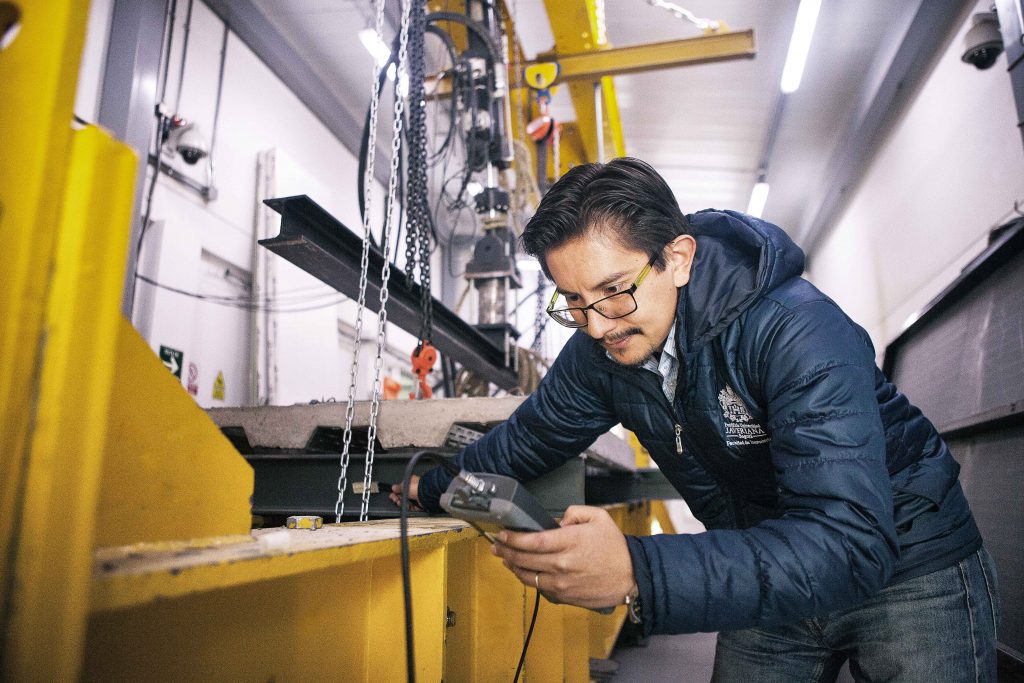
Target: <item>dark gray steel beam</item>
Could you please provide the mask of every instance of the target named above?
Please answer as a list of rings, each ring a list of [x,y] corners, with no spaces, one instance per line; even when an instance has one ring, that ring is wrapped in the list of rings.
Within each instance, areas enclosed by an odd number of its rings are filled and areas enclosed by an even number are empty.
[[[342,101],[333,94],[330,88],[295,50],[285,36],[269,21],[255,4],[248,0],[203,0],[210,8],[267,66],[332,133],[354,156],[358,159],[364,121],[353,116]],[[390,156],[381,149],[375,156],[375,177],[383,184],[387,184]],[[369,104],[367,96],[364,106]]]
[[[109,130],[120,140],[132,147],[138,154],[136,200],[133,210],[121,311],[130,319],[135,287],[136,246],[141,234],[141,202],[148,164],[148,157],[155,133],[155,111],[167,0],[115,0],[113,9],[98,117],[98,123]]]
[[[281,233],[275,238],[260,240],[260,244],[354,300],[358,297],[362,240],[306,195],[265,200],[266,204],[282,215]],[[434,298],[432,343],[439,351],[501,388],[511,391],[518,387],[517,375],[504,365],[504,351]],[[407,281],[404,273],[392,268],[389,283],[388,320],[414,335],[419,332],[422,316],[418,292]],[[385,259],[378,250],[371,248],[369,255],[369,278],[366,291],[366,307],[375,312],[380,309],[381,272]]]
[[[830,161],[823,192],[809,214],[811,218],[802,225],[796,240],[804,249],[810,259],[849,202],[856,188],[888,134],[910,104],[920,85],[930,72],[936,60],[946,46],[951,33],[957,29],[975,3],[963,0],[921,0],[905,31],[900,32],[898,26],[878,54],[892,56],[874,64],[855,116],[847,130],[847,134]],[[896,49],[884,48],[894,44]]]

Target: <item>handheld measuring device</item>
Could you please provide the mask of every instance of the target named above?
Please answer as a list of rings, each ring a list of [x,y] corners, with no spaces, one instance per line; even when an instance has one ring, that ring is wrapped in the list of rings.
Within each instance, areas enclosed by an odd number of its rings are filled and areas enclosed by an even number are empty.
[[[483,473],[472,473],[462,470],[452,481],[445,493],[440,498],[440,506],[452,516],[470,523],[493,543],[497,541],[496,535],[503,529],[514,531],[539,531],[557,529],[559,525],[534,496],[517,480],[502,475]]]

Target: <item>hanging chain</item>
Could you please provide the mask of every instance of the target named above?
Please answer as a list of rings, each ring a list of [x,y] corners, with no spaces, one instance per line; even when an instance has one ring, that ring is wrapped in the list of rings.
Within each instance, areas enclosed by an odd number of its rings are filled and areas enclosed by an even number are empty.
[[[371,81],[370,116],[363,198],[365,208],[362,224],[363,232],[359,287],[352,361],[342,451],[340,462],[340,473],[337,484],[338,494],[335,509],[336,523],[341,523],[344,512],[344,498],[347,485],[347,471],[350,459],[350,450],[358,368],[369,266],[370,225],[372,189],[374,182],[374,173],[380,87],[379,71],[382,66],[373,61]],[[376,0],[376,20],[375,27],[379,37],[383,33],[385,0]]]
[[[559,126],[556,123],[555,126],[551,143],[552,144],[553,162],[553,180],[557,182],[560,177],[560,152],[561,130]]]
[[[545,315],[546,307],[544,301],[544,296],[546,288],[546,278],[543,270],[538,270],[537,277],[536,305],[535,320],[535,337],[532,346],[532,350],[538,354],[542,354],[543,348],[543,331],[545,320]]]
[[[386,255],[390,253],[392,226],[396,212],[391,210],[383,235],[382,248],[385,257],[381,275],[380,306],[378,317],[376,357],[374,363],[374,376],[368,432],[360,521],[366,521],[368,513],[377,426],[382,389],[381,373],[383,365],[383,351],[386,339],[388,289],[391,261]],[[391,164],[388,189],[387,206],[395,206],[401,151],[401,136],[405,99],[396,91],[394,110]],[[403,68],[406,70],[411,6],[420,0],[406,0],[403,5],[398,63],[396,70],[396,83],[401,83]]]
[[[432,326],[432,301],[430,281],[430,237],[427,180],[427,145],[426,106],[424,87],[425,63],[425,11],[422,3],[417,2],[411,13],[409,36],[409,127],[407,131],[408,149],[408,179],[406,191],[408,214],[406,226],[406,275],[411,288],[415,281],[415,270],[419,270],[420,303],[423,317],[419,335],[419,341],[430,342]]]

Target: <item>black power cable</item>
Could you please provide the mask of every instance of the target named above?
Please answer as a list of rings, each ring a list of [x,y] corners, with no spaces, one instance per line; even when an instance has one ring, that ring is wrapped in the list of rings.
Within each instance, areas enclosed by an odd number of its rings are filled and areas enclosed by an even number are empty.
[[[459,471],[449,460],[438,454],[431,451],[424,450],[414,454],[407,465],[403,474],[400,513],[400,537],[401,565],[403,585],[405,622],[407,673],[407,679],[409,683],[415,683],[415,660],[413,640],[413,629],[411,587],[411,575],[409,563],[408,530],[409,499],[408,493],[411,480],[415,466],[422,457],[429,457],[437,463],[448,473],[453,476],[457,476]]]
[[[466,15],[452,12],[442,11],[426,15],[425,19],[428,25],[443,21],[448,21],[461,24],[478,36],[486,47],[492,62],[496,65],[502,61],[500,48],[485,26],[479,22],[470,18]]]
[[[413,454],[403,473],[400,509],[400,543],[404,604],[407,676],[408,683],[415,683],[415,658],[413,640],[413,625],[411,587],[411,576],[409,556],[408,533],[409,500],[408,491],[415,467],[421,458],[428,457],[434,461],[453,477],[459,475],[459,468],[449,459],[429,450],[423,450]],[[518,682],[538,616],[541,593],[538,588],[536,595],[532,618],[524,642],[513,683]]]
[[[530,624],[524,643],[513,681],[513,683],[517,683],[519,679],[525,660],[526,653],[534,630],[539,609],[540,599],[541,594],[539,588],[536,591],[535,603]]]
[[[365,220],[365,212],[370,208],[365,206],[365,183],[366,165],[368,160],[369,134],[372,102],[368,107],[362,134],[359,155],[359,160],[357,174],[357,198],[361,219]],[[392,53],[386,63],[382,65],[377,75],[378,81],[378,100],[383,90],[383,86],[389,66],[393,66],[396,70],[396,85],[397,83],[397,43],[399,36],[396,36],[395,43],[392,47]],[[377,248],[378,244],[371,231],[370,238],[372,244]]]

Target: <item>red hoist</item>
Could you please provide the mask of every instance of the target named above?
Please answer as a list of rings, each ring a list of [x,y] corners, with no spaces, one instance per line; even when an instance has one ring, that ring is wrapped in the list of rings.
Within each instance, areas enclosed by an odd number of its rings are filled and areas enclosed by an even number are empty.
[[[421,340],[411,354],[412,368],[418,379],[417,390],[409,395],[410,399],[428,399],[432,397],[432,389],[426,379],[437,359],[437,351],[427,340]]]
[[[550,114],[550,102],[555,89],[553,85],[560,73],[560,65],[556,62],[544,62],[528,66],[524,70],[524,80],[526,85],[535,92],[539,115],[527,124],[526,131],[537,147],[537,178],[542,181],[542,187],[546,184],[548,163],[547,150],[550,146],[552,153],[553,177],[557,179],[560,173],[560,162],[559,158],[561,125]]]

